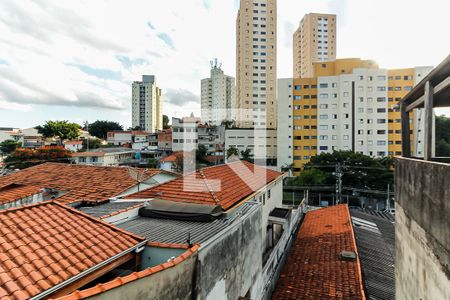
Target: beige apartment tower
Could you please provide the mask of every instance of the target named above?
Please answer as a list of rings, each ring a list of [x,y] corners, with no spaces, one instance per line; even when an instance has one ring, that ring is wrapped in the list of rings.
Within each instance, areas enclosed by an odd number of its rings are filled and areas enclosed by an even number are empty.
[[[277,5],[276,0],[241,0],[238,14],[236,27],[237,33],[237,51],[236,55],[237,59],[236,71],[237,77],[236,91],[237,101],[237,108],[244,110],[244,113],[238,113],[237,118],[238,127],[243,127],[250,128],[254,127],[274,129],[277,127],[277,102],[276,98],[277,66]]]
[[[147,131],[152,133],[162,129],[162,91],[156,84],[156,80],[154,75],[142,75],[142,81],[135,81],[132,85],[132,128],[140,127],[140,130]]]
[[[299,27],[293,37],[293,46],[294,78],[310,78],[316,76],[312,73],[314,72],[313,63],[317,62],[332,61],[336,60],[336,15],[330,14],[325,14],[311,13],[305,15],[301,21]]]

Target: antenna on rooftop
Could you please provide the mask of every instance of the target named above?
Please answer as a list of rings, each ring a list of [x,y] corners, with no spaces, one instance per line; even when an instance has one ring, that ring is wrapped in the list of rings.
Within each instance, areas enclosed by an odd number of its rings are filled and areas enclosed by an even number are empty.
[[[218,58],[214,58],[214,59],[210,61],[211,68],[214,69],[221,69],[222,65],[222,63],[219,63]]]
[[[144,182],[146,178],[145,171],[142,170],[142,171],[137,168],[129,167],[127,169],[130,177],[137,182],[138,190],[139,193],[140,189],[140,183]]]
[[[189,231],[188,234],[187,243],[189,248],[193,247],[193,244],[191,242],[191,235]]]

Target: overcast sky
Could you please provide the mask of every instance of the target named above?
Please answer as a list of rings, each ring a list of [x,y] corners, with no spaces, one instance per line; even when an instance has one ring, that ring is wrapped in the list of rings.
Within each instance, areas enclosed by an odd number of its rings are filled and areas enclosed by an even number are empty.
[[[145,0],[141,1],[71,0],[37,0],[31,1],[1,0],[0,5],[0,126],[27,127],[38,125],[49,119],[68,120],[80,123],[87,120],[107,119],[117,121],[127,127],[131,125],[131,82],[140,79],[142,74],[154,74],[164,93],[164,113],[170,116],[181,116],[200,112],[200,80],[209,75],[209,61],[216,56],[223,64],[223,68],[228,75],[235,75],[235,23],[239,0]],[[292,35],[304,14],[311,12],[336,13],[338,22],[338,58],[357,57],[376,60],[382,68],[398,68],[429,65],[434,67],[449,54],[450,0],[278,0],[278,74],[279,78],[292,76]]]

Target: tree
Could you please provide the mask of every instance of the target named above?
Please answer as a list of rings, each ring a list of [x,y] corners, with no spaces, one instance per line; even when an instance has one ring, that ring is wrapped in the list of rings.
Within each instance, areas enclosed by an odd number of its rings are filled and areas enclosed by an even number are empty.
[[[64,163],[69,163],[71,160],[71,152],[67,150],[60,146],[55,147],[44,147],[36,149],[25,149],[21,148],[17,149],[8,156],[4,161],[8,168],[21,169],[27,168],[36,165],[51,161],[59,162]]]
[[[89,149],[96,149],[101,147],[102,145],[99,139],[89,139]],[[82,148],[83,150],[87,150],[87,139],[84,139],[83,141]]]
[[[304,166],[307,168],[315,168],[320,170],[326,174],[325,184],[334,185],[336,181],[336,167],[340,167],[340,171],[343,173],[342,179],[343,185],[355,188],[368,189],[374,189],[385,190],[388,184],[393,185],[393,160],[386,158],[373,158],[359,153],[355,153],[351,151],[335,151],[332,153],[321,153],[321,154],[311,158],[310,162]]]
[[[42,126],[37,126],[36,128],[40,134],[41,134],[46,138],[50,138],[54,137],[58,138],[62,141],[68,139],[74,139],[78,138],[81,127],[79,124],[74,123],[70,123],[67,121],[48,121]]]
[[[308,168],[310,169],[305,169],[300,172],[300,175],[288,181],[288,185],[306,186],[311,185],[323,185],[326,181],[327,177],[326,173],[315,168]]]
[[[123,126],[116,122],[110,121],[109,121],[98,120],[91,124],[90,123],[88,130],[91,135],[102,139],[106,139],[108,131],[123,131]]]
[[[228,148],[227,151],[227,158],[229,158],[234,155],[235,156],[239,157],[239,150],[235,147],[231,146],[233,147]]]
[[[141,129],[141,127],[140,126],[137,126],[133,127],[129,127],[128,130],[131,131],[129,130],[134,131],[140,131]]]
[[[0,143],[0,152],[5,153],[7,154],[12,152],[17,149],[20,145],[20,144],[13,140],[6,140]]]
[[[234,127],[235,123],[234,121],[224,120],[221,123],[221,125],[225,125],[225,128],[228,129],[229,129]]]
[[[449,157],[450,155],[450,118],[448,118],[444,116],[437,116],[436,119],[435,127],[436,133],[436,156],[442,156]]]
[[[196,161],[199,163],[205,163],[207,162],[206,158],[207,154],[207,149],[204,145],[200,144],[196,150]]]
[[[242,159],[243,160],[247,161],[251,163],[253,163],[253,154],[251,153],[251,149],[248,148],[245,150],[240,151],[240,152]]]
[[[167,115],[163,115],[163,129],[168,129],[169,127],[169,117]]]

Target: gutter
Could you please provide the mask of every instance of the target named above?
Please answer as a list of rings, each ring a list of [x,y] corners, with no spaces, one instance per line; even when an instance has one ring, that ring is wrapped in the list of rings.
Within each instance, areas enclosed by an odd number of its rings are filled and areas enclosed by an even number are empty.
[[[141,252],[144,248],[147,242],[147,239],[134,246],[98,264],[84,271],[73,277],[54,286],[29,299],[32,300],[42,299],[56,292],[62,288],[67,286],[73,283],[95,271],[100,269],[123,256],[134,251],[135,249],[136,253]]]

